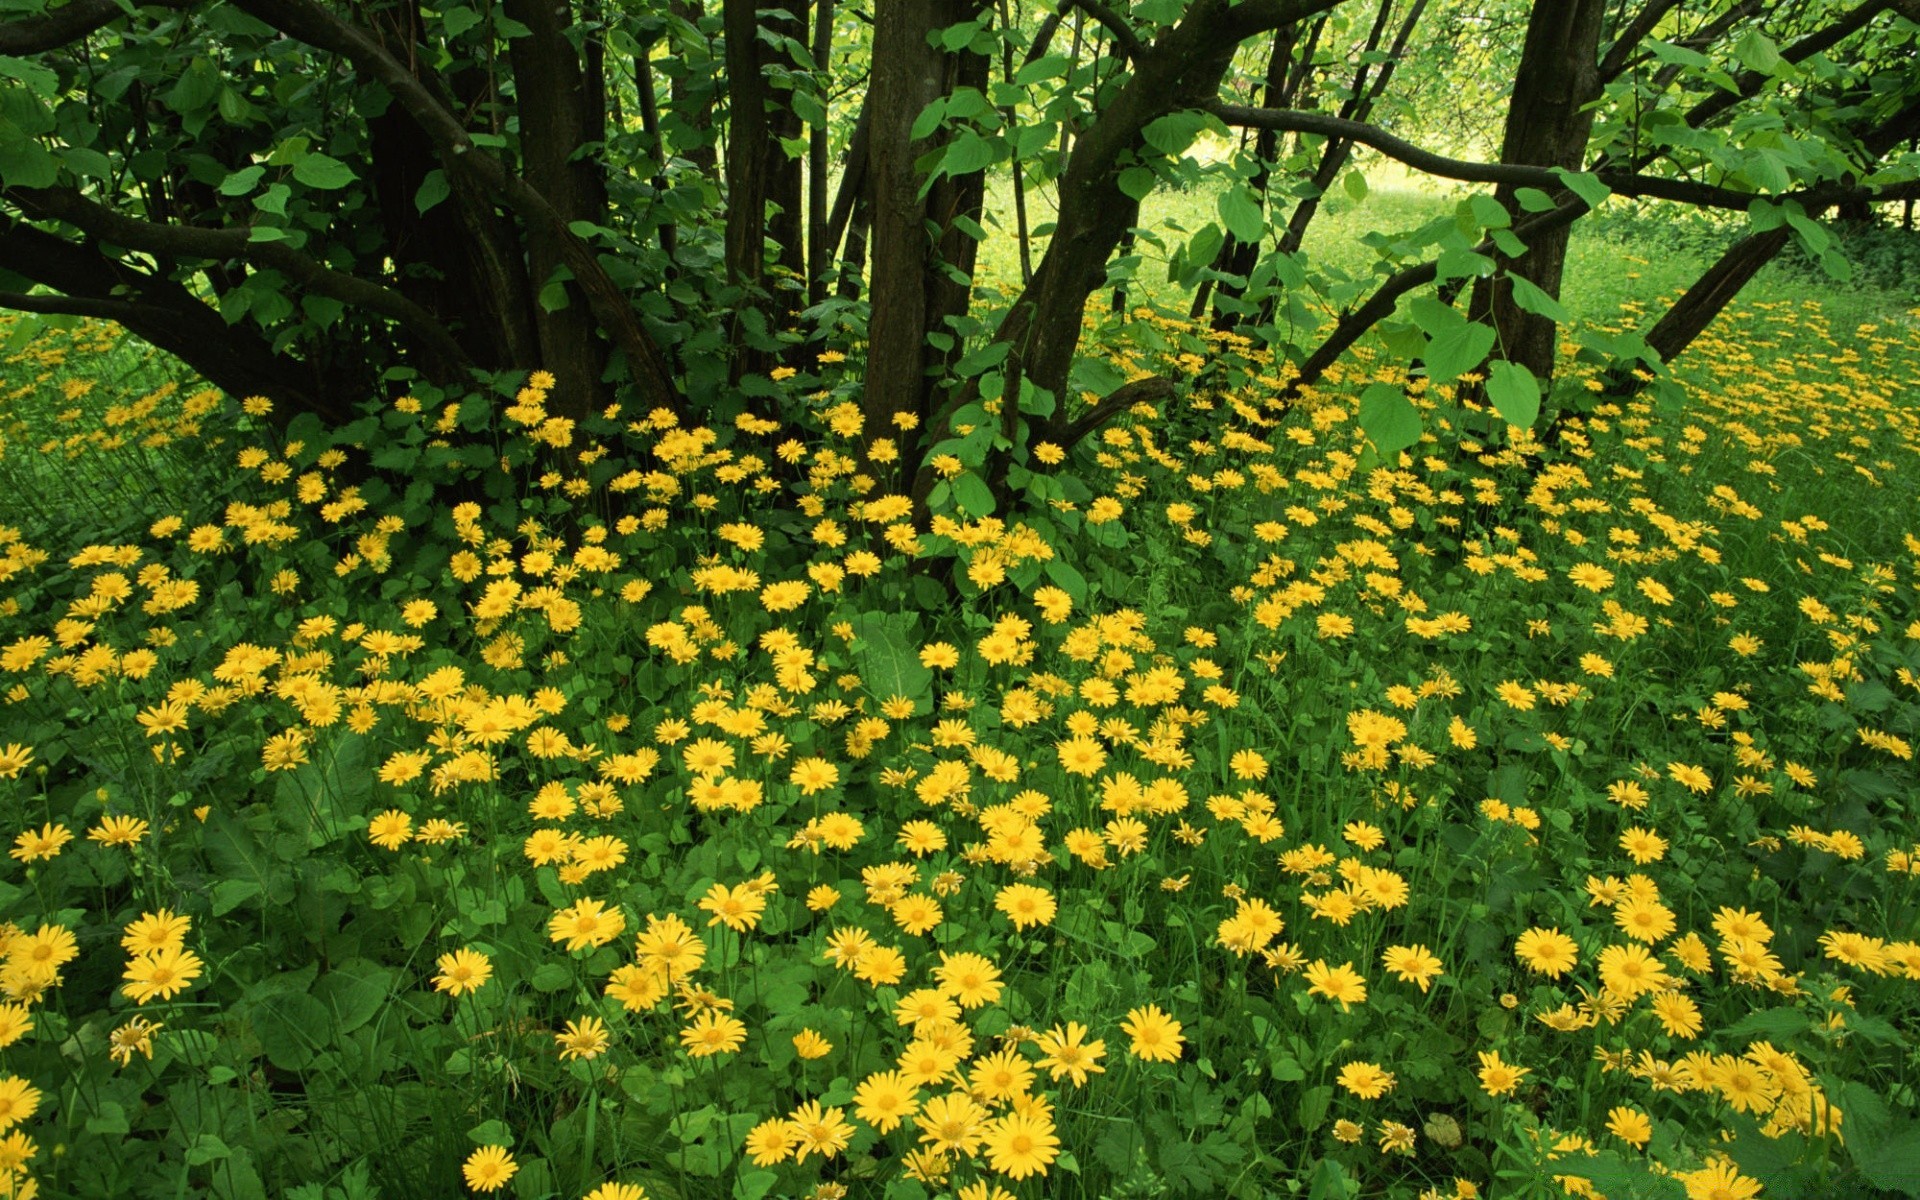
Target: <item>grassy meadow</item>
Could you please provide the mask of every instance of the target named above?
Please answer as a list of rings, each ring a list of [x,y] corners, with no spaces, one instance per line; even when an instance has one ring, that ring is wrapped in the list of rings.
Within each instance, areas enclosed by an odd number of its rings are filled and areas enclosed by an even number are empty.
[[[1095,344],[1122,374],[1232,357],[1235,384],[1127,415],[1050,468],[1049,503],[973,521],[880,493],[859,460],[857,345],[840,345],[734,421],[690,428],[662,411],[552,417],[553,379],[501,379],[495,396],[409,395],[335,431],[201,388],[106,325],[0,325],[0,787],[14,849],[0,880],[0,1195],[246,1199],[934,1197],[1716,1197],[1920,1194],[1920,771],[1920,299],[1887,285],[1821,286],[1777,266],[1686,357],[1684,406],[1604,402],[1546,446],[1428,390],[1370,342],[1296,404],[1276,400],[1286,368],[1155,315]],[[1568,307],[1595,328],[1638,322],[1703,265],[1666,227],[1619,221],[1575,238]],[[1417,450],[1382,464],[1361,444],[1355,397],[1372,381],[1407,385],[1428,422]],[[1393,207],[1415,222],[1448,201],[1375,182],[1365,210],[1334,205],[1314,232],[1331,248]],[[1205,220],[1204,202],[1180,196],[1152,222]],[[1018,274],[1003,237],[986,249],[989,274]]]

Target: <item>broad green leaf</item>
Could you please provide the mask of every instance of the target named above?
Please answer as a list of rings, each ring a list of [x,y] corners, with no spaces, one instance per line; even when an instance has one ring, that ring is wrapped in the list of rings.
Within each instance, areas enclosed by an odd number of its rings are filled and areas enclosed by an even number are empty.
[[[881,702],[895,695],[914,700],[916,714],[932,712],[932,672],[919,661],[920,640],[916,632],[918,619],[907,613],[863,613],[852,621],[855,633],[853,655],[864,685],[869,694]]]
[[[1356,203],[1363,202],[1367,197],[1369,190],[1367,180],[1363,173],[1357,170],[1350,170],[1344,176],[1342,182],[1346,194]]]
[[[1439,337],[1432,338],[1424,356],[1428,377],[1436,384],[1450,382],[1479,366],[1493,346],[1496,334],[1490,326],[1463,320],[1459,326]]]
[[[1506,209],[1491,195],[1477,194],[1469,198],[1470,209],[1477,223],[1484,228],[1506,228],[1511,226],[1512,220]]]
[[[1541,389],[1538,381],[1526,366],[1498,359],[1491,364],[1486,387],[1488,398],[1499,415],[1511,425],[1530,427],[1538,418],[1541,401]]]
[[[450,186],[443,170],[437,168],[426,173],[416,195],[415,202],[417,212],[423,215],[445,199],[450,193]]]
[[[252,190],[265,173],[265,168],[258,165],[252,165],[233,172],[224,179],[217,189],[220,195],[229,197],[243,195]]]
[[[43,99],[57,99],[59,92],[59,77],[56,72],[38,63],[15,57],[0,55],[0,77],[18,80]]]
[[[1399,387],[1383,383],[1375,383],[1367,387],[1361,395],[1359,407],[1359,424],[1381,455],[1389,459],[1418,442],[1422,426],[1421,415]]]
[[[309,187],[326,190],[343,188],[354,182],[357,177],[348,165],[323,153],[315,152],[306,155],[293,165],[292,174],[295,180]]]
[[[1529,187],[1516,188],[1515,197],[1521,208],[1526,212],[1535,213],[1551,210],[1556,206],[1551,196],[1543,190]]]
[[[939,128],[946,115],[947,107],[947,97],[938,97],[926,106],[916,119],[910,134],[911,139],[917,141],[931,136],[935,130]]]
[[[31,188],[50,187],[59,181],[59,169],[57,161],[40,143],[27,136],[10,122],[0,121],[0,185]]]
[[[994,511],[995,503],[992,491],[980,477],[972,472],[965,472],[953,479],[953,496],[958,507],[969,516],[978,517],[989,515]]]
[[[1207,123],[1207,115],[1195,110],[1185,110],[1164,115],[1148,124],[1141,130],[1141,136],[1148,146],[1160,153],[1170,156],[1181,154],[1190,146]]]
[[[940,170],[949,175],[963,175],[984,169],[995,161],[1000,139],[988,139],[972,129],[962,131],[948,146],[940,164]]]
[[[1563,184],[1590,207],[1597,209],[1611,193],[1609,188],[1591,173],[1569,171],[1555,167],[1554,172]]]
[[[1219,212],[1228,231],[1242,243],[1257,244],[1265,234],[1265,224],[1261,207],[1251,188],[1243,184],[1231,188],[1221,194],[1218,203]]]
[[[1149,168],[1141,166],[1132,166],[1121,171],[1116,182],[1121,191],[1132,199],[1139,200],[1143,199],[1152,192],[1157,182],[1157,177],[1154,171]]]
[[[1522,310],[1542,316],[1557,323],[1570,321],[1570,315],[1558,300],[1523,276],[1510,272],[1507,277],[1511,285],[1514,302]]]
[[[445,7],[440,11],[445,35],[450,38],[457,37],[481,22],[482,18],[481,14],[471,7],[463,5]]]
[[[1734,46],[1734,54],[1746,67],[1764,74],[1771,74],[1783,61],[1776,43],[1756,28],[1750,28],[1739,37]]]

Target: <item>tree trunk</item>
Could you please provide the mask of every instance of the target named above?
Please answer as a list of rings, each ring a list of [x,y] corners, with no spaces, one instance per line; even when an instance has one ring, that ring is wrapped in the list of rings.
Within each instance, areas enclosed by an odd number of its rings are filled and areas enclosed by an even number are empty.
[[[864,393],[865,431],[868,441],[902,438],[894,414],[909,414],[922,429],[931,417],[933,382],[928,372],[940,359],[928,344],[928,334],[942,331],[948,317],[966,313],[971,288],[946,275],[943,262],[970,281],[977,244],[955,222],[961,216],[977,219],[983,193],[984,172],[939,179],[922,198],[916,160],[932,148],[932,139],[912,139],[913,122],[931,101],[961,85],[985,88],[987,59],[971,52],[947,53],[927,43],[929,32],[986,14],[988,0],[889,0],[877,8],[867,118],[869,125],[868,174],[871,190],[869,349]],[[916,463],[910,452],[902,457],[909,471]],[[936,239],[928,238],[929,221],[940,231]]]
[[[790,104],[777,101],[766,77],[772,54],[759,40],[761,24],[757,0],[723,0],[725,51],[730,100],[726,163],[727,193],[725,264],[729,281],[747,291],[738,303],[731,341],[734,348],[732,379],[769,370],[775,361],[756,325],[764,324],[766,335],[786,323],[794,310],[789,293],[779,290],[773,303],[762,303],[766,288],[765,249],[769,235],[775,240],[779,265],[796,274],[804,274],[800,162],[788,156],[780,140],[798,134],[798,118]],[[767,26],[788,37],[804,39],[806,5],[795,0],[782,11],[799,14],[792,20],[781,18]],[[758,334],[763,342],[758,348],[747,343]],[[790,72],[798,67],[788,59],[783,64]]]
[[[1585,108],[1598,94],[1598,47],[1606,10],[1605,0],[1535,0],[1515,81],[1500,162],[1580,170],[1593,122],[1593,113]],[[1501,357],[1527,368],[1542,382],[1551,378],[1556,350],[1556,327],[1549,318],[1522,310],[1513,300],[1511,282],[1503,275],[1477,281],[1469,303],[1469,316],[1493,324]],[[1570,229],[1564,227],[1535,235],[1526,252],[1517,258],[1495,257],[1503,271],[1519,275],[1553,297],[1559,294]],[[1499,185],[1494,198],[1511,212],[1519,211],[1513,186]]]
[[[569,222],[607,223],[607,193],[597,158],[575,155],[591,138],[599,116],[589,111],[580,58],[565,34],[574,20],[570,0],[505,0],[505,15],[527,26],[531,34],[510,40],[509,51],[516,84],[525,178]],[[604,379],[610,354],[584,294],[569,281],[556,289],[553,280],[563,263],[563,246],[551,231],[531,226],[527,232],[531,282],[538,290],[535,320],[540,346],[540,364],[555,375],[554,411],[576,417],[605,407],[613,397]]]

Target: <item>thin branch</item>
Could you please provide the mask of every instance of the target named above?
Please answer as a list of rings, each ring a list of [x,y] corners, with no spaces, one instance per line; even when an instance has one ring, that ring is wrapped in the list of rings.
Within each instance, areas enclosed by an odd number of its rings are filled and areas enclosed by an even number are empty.
[[[1306,133],[1358,142],[1425,174],[1465,182],[1560,190],[1564,188],[1560,173],[1551,168],[1517,164],[1476,162],[1451,158],[1422,148],[1371,125],[1325,114],[1215,103],[1207,108],[1229,125]],[[1757,198],[1773,201],[1796,200],[1809,207],[1852,201],[1885,201],[1920,193],[1920,181],[1873,187],[1830,185],[1769,195],[1689,181],[1648,176],[1627,171],[1601,170],[1593,175],[1611,191],[1624,197],[1663,199],[1699,207],[1746,211]]]
[[[9,56],[26,56],[56,49],[74,42],[128,14],[127,9],[117,0],[73,0],[43,15],[0,23],[0,53]],[[199,0],[139,0],[146,7],[177,9],[189,7]]]
[[[59,219],[102,241],[158,255],[194,257],[219,261],[243,259],[281,271],[296,284],[322,296],[389,317],[422,339],[432,354],[452,373],[472,367],[473,363],[444,326],[422,306],[398,292],[368,280],[334,270],[282,242],[253,240],[249,229],[210,229],[150,222],[116,212],[70,188],[12,188],[2,193],[33,219]]]
[[[126,324],[132,319],[137,319],[143,310],[155,313],[162,311],[132,301],[47,294],[0,292],[0,309],[48,315],[67,315],[108,320]]]
[[[1640,43],[1681,0],[1648,0],[1647,4],[1621,32],[1606,53],[1599,66],[1599,79],[1602,84],[1612,81],[1624,72],[1630,64]]]
[[[1088,14],[1106,29],[1130,60],[1137,61],[1146,48],[1138,35],[1122,16],[1100,0],[1072,0],[1073,6]]]

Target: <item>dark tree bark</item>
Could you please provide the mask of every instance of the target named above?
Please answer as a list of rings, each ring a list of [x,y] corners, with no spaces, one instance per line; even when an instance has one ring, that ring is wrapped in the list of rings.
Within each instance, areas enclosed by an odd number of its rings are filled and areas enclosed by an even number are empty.
[[[606,223],[607,194],[597,157],[578,153],[592,139],[598,116],[589,109],[580,58],[565,33],[574,20],[570,0],[505,0],[505,15],[526,25],[531,33],[508,42],[515,79],[526,182],[546,198],[564,222]],[[562,304],[555,305],[551,282],[565,262],[566,247],[555,231],[529,224],[527,233],[530,280],[541,295],[534,314],[540,347],[540,363],[559,380],[553,399],[555,410],[577,416],[607,406],[613,393],[604,381],[609,355],[583,292],[571,281],[561,287]]]
[[[984,172],[939,179],[923,197],[915,161],[933,147],[931,139],[912,139],[912,124],[929,102],[961,85],[985,87],[987,59],[967,51],[950,54],[928,44],[928,32],[986,14],[988,0],[891,0],[877,9],[867,118],[871,127],[867,168],[872,198],[869,350],[864,394],[865,432],[869,441],[903,437],[894,421],[895,413],[910,414],[921,429],[930,419],[934,384],[928,373],[942,357],[928,343],[928,334],[942,331],[947,319],[967,311],[976,243],[956,222],[961,216],[977,219],[984,188]],[[911,453],[902,456],[907,471],[916,464]],[[968,284],[949,276],[943,263]],[[940,232],[930,239],[929,221]]]
[[[230,325],[213,309],[173,280],[147,275],[94,250],[20,223],[0,230],[0,266],[63,295],[7,296],[0,305],[30,311],[70,313],[116,320],[145,340],[177,357],[218,388],[234,396],[263,395],[273,400],[282,418],[307,410],[338,423],[351,417],[350,391],[335,391],[330,380],[316,376],[307,364],[275,352],[263,336],[243,325]]]
[[[1585,107],[1599,95],[1598,47],[1606,10],[1605,0],[1537,0],[1531,15],[1514,86],[1500,162],[1578,170],[1583,163],[1594,114]],[[1559,294],[1570,230],[1564,227],[1536,235],[1518,258],[1495,256],[1503,274],[1477,281],[1469,303],[1469,316],[1492,324],[1501,357],[1527,368],[1542,382],[1551,378],[1556,348],[1556,328],[1549,318],[1522,310],[1514,301],[1507,273],[1521,276],[1555,298]],[[1515,186],[1497,186],[1494,198],[1511,212],[1518,211]]]
[[[421,215],[415,201],[429,172],[437,167],[433,147],[418,125],[394,105],[368,121],[375,199],[400,292],[444,320],[471,361],[491,370],[540,361],[532,290],[516,233],[491,200],[457,174],[449,179],[450,194],[438,207]],[[393,9],[391,27],[380,30],[387,53],[412,61],[423,80],[431,70],[415,50],[424,29],[417,1]],[[480,72],[469,69],[431,82],[469,104],[483,97],[486,81]]]
[[[826,298],[833,248],[827,243],[830,175],[828,125],[824,122],[810,131],[808,147],[807,212],[807,246],[806,263],[809,305],[817,305]],[[816,68],[825,73],[831,52],[836,0],[816,0],[811,54]],[[822,106],[826,106],[825,91],[822,87]]]
[[[793,310],[789,292],[767,288],[765,267],[766,241],[773,238],[781,266],[797,275],[804,275],[800,162],[789,157],[780,140],[798,135],[798,117],[769,84],[767,70],[775,64],[774,53],[760,39],[762,23],[757,0],[722,0],[729,99],[725,263],[729,281],[747,290],[738,312],[757,311],[771,330],[788,322]],[[746,328],[741,318],[734,323],[732,376],[737,381],[743,374],[768,371],[775,361],[771,352],[744,347]],[[796,16],[768,20],[767,29],[789,38],[804,39],[806,4],[793,0],[783,10]],[[798,67],[787,57],[779,62],[790,71]],[[761,303],[761,294],[769,293],[769,303]]]
[[[1136,152],[1144,126],[1166,113],[1216,104],[1219,84],[1242,40],[1328,8],[1328,0],[1194,0],[1177,26],[1165,31],[1138,55],[1131,77],[1078,138],[1059,187],[1059,215],[1047,253],[995,334],[1011,346],[1004,372],[1009,396],[1018,396],[1021,379],[1061,397],[1081,332],[1081,316],[1088,297],[1103,282],[1108,259],[1134,221],[1135,205],[1118,184],[1127,156]],[[1016,410],[1009,404],[1005,418],[1011,423]]]

